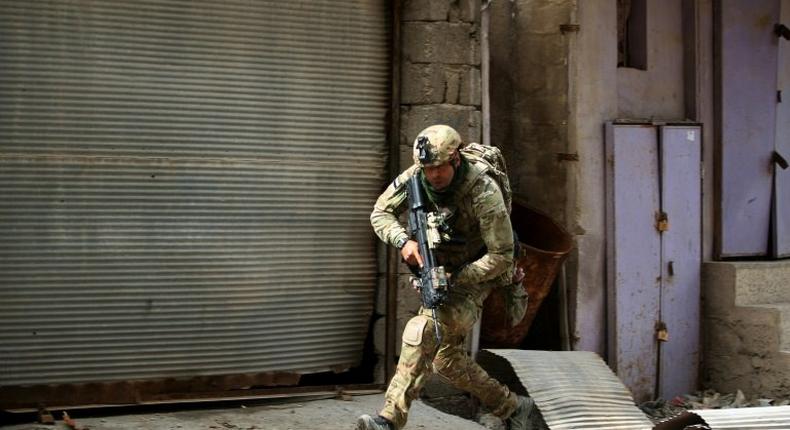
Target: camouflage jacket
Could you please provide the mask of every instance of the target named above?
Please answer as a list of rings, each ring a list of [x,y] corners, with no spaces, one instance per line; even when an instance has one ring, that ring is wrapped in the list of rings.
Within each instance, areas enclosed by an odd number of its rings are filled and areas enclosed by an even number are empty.
[[[495,180],[487,174],[488,165],[467,159],[469,167],[461,183],[457,185],[452,200],[444,206],[433,208],[444,214],[451,231],[452,240],[439,246],[437,253],[438,260],[452,275],[452,285],[465,285],[492,282],[498,285],[508,284],[512,273],[514,245],[512,229],[507,209],[501,192]],[[413,165],[398,176],[379,197],[370,218],[374,230],[378,237],[386,243],[394,245],[402,238],[408,238],[408,231],[399,220],[400,215],[408,208],[406,182],[418,172],[419,166]]]

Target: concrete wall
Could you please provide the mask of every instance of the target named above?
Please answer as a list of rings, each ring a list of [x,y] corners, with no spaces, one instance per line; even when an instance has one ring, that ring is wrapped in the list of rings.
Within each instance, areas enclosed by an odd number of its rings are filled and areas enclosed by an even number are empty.
[[[568,37],[560,32],[560,25],[570,21],[573,4],[566,0],[516,0],[491,2],[490,58],[491,144],[501,148],[507,160],[513,193],[533,206],[546,212],[556,219],[563,220],[565,216],[566,197],[565,188],[569,162],[559,160],[559,154],[568,153]]]
[[[618,117],[631,119],[636,118],[671,120],[681,120],[685,118],[684,99],[682,4],[682,0],[665,0],[663,1],[647,1],[647,70],[640,70],[632,68],[617,68]]]
[[[491,22],[491,126],[492,144],[502,146],[509,163],[515,193],[562,222],[575,235],[576,247],[567,264],[573,347],[605,354],[606,327],[605,322],[606,298],[605,289],[604,122],[620,118],[648,118],[666,120],[680,120],[686,118],[682,0],[648,1],[648,70],[617,68],[617,0],[515,0],[493,2]],[[579,32],[561,33],[560,24],[579,24]]]
[[[579,155],[579,160],[568,183],[569,197],[568,222],[571,230],[577,234],[575,255],[576,269],[569,275],[569,284],[573,293],[571,314],[575,316],[573,325],[576,349],[595,351],[605,356],[606,331],[605,314],[605,253],[604,122],[617,117],[617,67],[616,2],[607,0],[579,1],[576,19],[581,28],[571,42],[573,46],[569,70],[571,85],[571,113],[569,117],[571,132],[571,146]]]

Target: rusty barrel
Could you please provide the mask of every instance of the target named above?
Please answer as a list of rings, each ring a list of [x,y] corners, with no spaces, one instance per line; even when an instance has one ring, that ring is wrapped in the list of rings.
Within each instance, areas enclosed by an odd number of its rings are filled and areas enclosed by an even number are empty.
[[[518,236],[521,248],[520,254],[515,263],[524,270],[525,276],[521,284],[529,295],[528,306],[525,316],[517,325],[511,327],[507,312],[503,289],[499,288],[494,289],[485,302],[481,324],[481,343],[486,348],[517,348],[525,338],[542,302],[549,293],[563,262],[573,247],[571,235],[560,225],[544,213],[518,202],[514,198],[511,218],[514,229]]]

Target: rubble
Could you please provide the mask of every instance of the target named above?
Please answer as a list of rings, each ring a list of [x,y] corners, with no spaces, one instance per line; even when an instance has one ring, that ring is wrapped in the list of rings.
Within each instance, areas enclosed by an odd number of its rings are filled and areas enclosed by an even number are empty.
[[[660,399],[643,403],[638,407],[655,423],[676,416],[686,410],[717,409],[790,405],[790,398],[776,399],[757,397],[748,399],[740,389],[733,393],[723,394],[711,389],[691,394],[686,394],[667,401]]]

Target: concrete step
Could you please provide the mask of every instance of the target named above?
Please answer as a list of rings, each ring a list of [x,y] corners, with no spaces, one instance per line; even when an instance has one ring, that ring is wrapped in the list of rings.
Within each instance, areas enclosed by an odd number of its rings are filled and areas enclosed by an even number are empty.
[[[786,353],[790,354],[790,302],[786,303],[781,303],[757,305],[748,306],[758,309],[762,308],[768,311],[773,310],[780,312],[780,320],[778,330],[780,331],[779,336],[780,343],[779,346],[780,351]]]
[[[703,264],[703,317],[705,328],[704,385],[725,392],[733,392],[740,389],[750,396],[764,396],[785,397],[790,390],[790,261],[773,262],[712,262]]]
[[[790,261],[785,260],[781,261],[724,263],[734,266],[736,303],[740,305],[786,303],[790,303]]]

